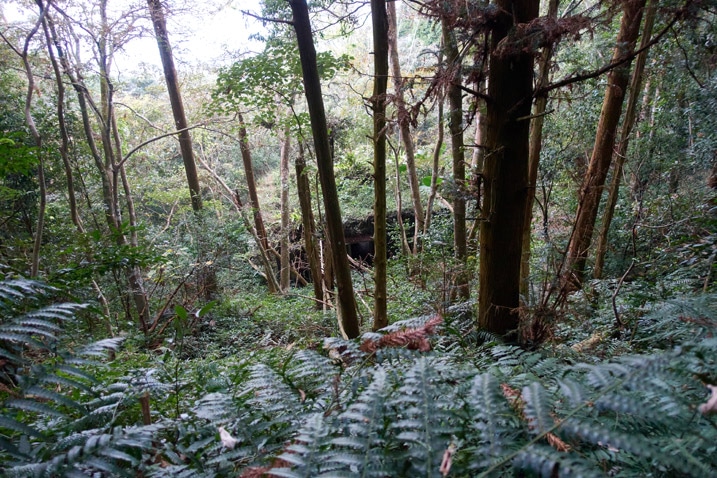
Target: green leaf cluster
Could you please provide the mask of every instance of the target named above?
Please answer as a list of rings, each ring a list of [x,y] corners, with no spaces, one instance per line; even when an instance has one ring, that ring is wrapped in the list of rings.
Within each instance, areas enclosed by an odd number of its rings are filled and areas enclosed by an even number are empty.
[[[280,107],[291,108],[294,118],[290,124],[297,123],[299,127],[308,125],[308,118],[293,109],[295,96],[302,91],[302,71],[298,50],[293,43],[284,39],[275,38],[267,43],[263,52],[237,62],[220,70],[215,88],[212,94],[213,99],[210,110],[216,113],[231,113],[245,109],[255,111],[254,121],[258,124],[271,127],[282,122],[283,114]],[[345,71],[350,67],[351,57],[345,54],[337,57],[330,52],[318,52],[317,59],[320,77],[324,80],[332,78],[340,71]]]

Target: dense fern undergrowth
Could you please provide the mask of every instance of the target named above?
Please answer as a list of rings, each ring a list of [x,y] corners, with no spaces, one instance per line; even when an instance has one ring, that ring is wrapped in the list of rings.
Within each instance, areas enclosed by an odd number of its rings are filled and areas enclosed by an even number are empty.
[[[365,334],[360,341],[317,338],[330,332],[330,324],[318,321],[310,341],[277,340],[234,348],[194,344],[205,352],[186,354],[196,337],[180,321],[188,317],[180,311],[174,336],[152,354],[141,354],[132,340],[110,339],[79,347],[68,334],[81,314],[94,313],[80,305],[58,302],[55,290],[38,282],[17,279],[0,282],[0,460],[3,476],[281,476],[285,477],[344,476],[392,476],[705,477],[717,475],[717,396],[707,385],[717,384],[717,294],[690,293],[667,299],[644,301],[637,286],[614,308],[601,298],[600,287],[610,288],[606,281],[593,287],[594,297],[578,296],[549,344],[535,352],[507,345],[474,329],[470,304],[448,310],[443,316],[428,315],[395,323],[378,334]],[[590,321],[578,318],[591,309]],[[617,327],[614,314],[623,311]]]

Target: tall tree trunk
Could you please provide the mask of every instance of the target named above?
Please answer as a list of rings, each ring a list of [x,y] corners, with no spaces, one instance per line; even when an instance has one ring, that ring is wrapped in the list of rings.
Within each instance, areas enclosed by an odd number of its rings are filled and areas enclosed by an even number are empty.
[[[107,0],[101,0],[100,5],[101,24],[102,32],[97,43],[98,51],[98,62],[100,77],[100,105],[98,109],[92,101],[87,88],[80,80],[76,86],[79,95],[84,97],[80,105],[91,104],[99,122],[103,151],[102,157],[95,147],[93,155],[103,182],[103,197],[107,224],[118,245],[123,246],[129,244],[136,247],[136,238],[128,242],[122,227],[121,210],[119,204],[119,181],[123,173],[122,166],[116,164],[115,158],[121,154],[121,148],[114,118],[113,89],[110,79],[111,56],[107,50],[107,36],[109,30],[106,12]],[[141,329],[146,332],[151,324],[149,301],[142,279],[141,270],[136,266],[124,270],[131,296],[136,308]],[[88,143],[95,144],[91,137],[93,133],[86,110],[83,114]],[[134,213],[128,184],[124,183],[125,191],[125,198],[128,202],[128,209],[131,220]]]
[[[487,122],[486,105],[484,99],[480,98],[476,98],[475,126],[474,141],[474,148],[471,157],[469,184],[470,195],[476,198],[477,206],[480,207],[482,181],[480,181],[484,163],[485,151],[485,140],[487,132]],[[473,222],[469,231],[467,240],[469,245],[475,244],[480,226],[480,221],[477,217]],[[487,83],[481,78],[475,84],[476,91],[483,93],[486,91]]]
[[[580,288],[583,280],[588,252],[591,244],[600,201],[612,159],[616,133],[630,76],[631,59],[608,73],[608,83],[596,133],[595,143],[584,182],[581,188],[580,197],[574,229],[569,245],[562,280],[563,289],[567,291]],[[642,15],[646,0],[623,0],[623,15],[615,49],[613,55],[613,62],[618,61],[632,54],[640,29]]]
[[[249,148],[248,136],[243,116],[238,113],[240,148],[245,174],[251,209],[253,217],[255,230],[261,242],[257,246],[262,248],[266,255],[270,250],[267,235],[260,206],[254,173],[250,146]],[[267,276],[274,277],[274,272],[269,263],[265,263],[265,272]],[[277,293],[273,285],[274,281],[268,281],[270,293]]]
[[[285,294],[289,292],[291,274],[290,255],[290,244],[289,237],[290,221],[289,188],[289,161],[290,139],[290,128],[287,126],[284,131],[281,139],[280,158],[280,181],[281,191],[280,198],[281,220],[280,245],[280,286],[281,292]]]
[[[374,70],[374,80],[373,95],[371,99],[374,129],[373,135],[374,149],[374,289],[373,331],[388,326],[387,307],[387,264],[386,191],[386,98],[389,63],[389,20],[387,15],[386,0],[371,0],[371,10],[373,30]],[[401,124],[400,109],[402,105],[397,104],[399,111],[399,124]],[[415,163],[413,168],[415,174]]]
[[[533,56],[524,52],[496,52],[499,43],[517,23],[528,23],[538,16],[539,0],[499,0],[495,3],[501,13],[491,35],[488,90],[486,154],[484,172],[485,190],[480,238],[480,277],[478,317],[480,328],[515,341],[519,320],[517,309],[520,303],[520,267],[528,185],[529,135],[529,121],[524,118],[530,115],[533,80]]]
[[[403,211],[402,213],[403,203],[401,189],[401,173],[400,169],[399,153],[396,148],[392,148],[394,160],[395,180],[394,194],[396,203],[396,219],[401,242],[401,253],[407,256],[411,253],[411,249],[403,222]]]
[[[27,88],[24,109],[24,117],[36,147],[37,169],[37,176],[39,188],[39,201],[37,225],[35,229],[30,269],[30,277],[36,277],[39,273],[39,267],[41,252],[41,247],[44,230],[45,215],[47,195],[44,173],[43,142],[32,115],[32,105],[35,88],[35,79],[28,56],[29,48],[32,37],[36,34],[44,20],[46,9],[42,2],[38,0],[37,4],[40,10],[40,15],[33,28],[25,38],[23,49],[19,50],[12,45],[7,43],[22,60],[27,80]]]
[[[395,1],[384,2],[388,20],[388,44],[391,74],[395,93],[395,103],[401,139],[405,149],[407,172],[414,212],[415,221],[414,244],[413,250],[414,254],[420,249],[420,236],[423,232],[424,214],[420,195],[420,191],[415,158],[415,150],[410,127],[410,114],[406,108],[403,92],[403,79],[401,74],[398,49],[397,32],[397,19]],[[374,55],[374,60],[378,62],[378,57]],[[374,27],[374,36],[376,31]]]
[[[593,277],[599,280],[602,276],[607,248],[609,231],[618,198],[623,169],[627,154],[631,133],[637,117],[637,103],[640,95],[645,64],[649,51],[646,47],[651,38],[657,8],[655,0],[650,0],[645,13],[645,19],[641,36],[640,47],[641,51],[636,58],[630,85],[630,92],[624,117],[613,170],[613,174],[596,248],[595,266],[593,272]]]
[[[444,104],[445,98],[442,85],[437,86],[436,100],[438,104],[437,119],[437,135],[432,156],[432,164],[430,190],[426,208],[423,234],[426,235],[431,224],[433,205],[437,193],[438,183],[438,179],[440,168],[440,158],[444,140],[444,131],[445,127],[444,120]],[[442,59],[442,53],[439,53],[439,66]],[[441,71],[437,73],[440,75]]]
[[[522,242],[521,277],[521,297],[525,303],[529,303],[529,284],[531,249],[533,209],[536,193],[538,172],[542,145],[542,136],[544,120],[548,101],[548,93],[543,93],[535,99],[533,110],[533,118],[530,124],[529,153],[528,193]],[[540,90],[549,83],[550,67],[554,47],[550,45],[543,48],[538,61],[538,74],[536,89]],[[556,20],[559,0],[549,0],[547,18]]]
[[[333,167],[325,112],[313,38],[306,0],[289,0],[293,15],[293,25],[296,33],[301,62],[305,94],[309,111],[320,180],[322,188],[328,236],[331,246],[334,272],[338,291],[339,326],[343,335],[348,338],[358,337],[360,330],[355,297],[347,255],[341,214]]]
[[[57,86],[57,117],[61,143],[60,146],[60,154],[65,172],[67,186],[69,207],[71,220],[80,233],[84,233],[84,228],[78,210],[75,192],[74,177],[72,166],[69,156],[69,146],[70,142],[65,115],[64,105],[65,101],[65,86],[62,77],[62,73],[56,56],[52,46],[59,50],[61,49],[60,43],[55,41],[54,35],[50,34],[55,30],[52,26],[52,19],[48,13],[43,22],[43,27],[48,53],[52,66],[55,77],[55,82]]]
[[[458,296],[462,299],[467,299],[469,294],[467,271],[465,271],[465,262],[467,255],[466,205],[465,196],[465,154],[463,140],[463,113],[461,83],[462,79],[462,71],[461,58],[458,48],[457,41],[446,17],[442,17],[442,28],[444,48],[447,64],[447,72],[450,81],[447,88],[447,95],[449,103],[448,125],[451,137],[451,147],[454,188],[453,197],[454,235],[454,254],[460,270],[457,276],[455,285]]]
[[[160,0],[147,0],[162,63],[173,115],[179,140],[180,148],[190,193],[192,207],[194,211],[200,211],[202,207],[201,192],[192,144],[191,136],[189,131],[180,90],[173,58],[171,45],[168,36],[163,8]]]
[[[309,181],[307,174],[303,143],[299,142],[299,153],[295,161],[297,187],[302,219],[302,225],[306,254],[310,269],[316,302],[316,308],[320,310],[324,299],[323,282],[318,246],[316,238],[316,230],[311,201],[311,193]]]

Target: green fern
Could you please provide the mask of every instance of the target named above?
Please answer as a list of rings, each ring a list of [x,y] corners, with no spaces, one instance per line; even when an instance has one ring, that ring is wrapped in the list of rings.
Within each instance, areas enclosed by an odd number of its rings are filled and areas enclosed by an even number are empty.
[[[394,375],[389,374],[384,367],[378,366],[373,370],[368,372],[366,377],[368,384],[358,395],[344,412],[338,416],[339,430],[336,437],[332,441],[335,450],[327,460],[340,465],[337,469],[351,475],[360,477],[385,476],[391,473],[386,464],[387,459],[386,454],[390,422],[387,418],[390,413],[388,400],[396,388],[393,379]]]
[[[467,451],[471,456],[470,461],[470,468],[475,470],[488,468],[498,461],[511,447],[521,432],[515,412],[510,406],[501,389],[499,379],[493,374],[485,373],[472,378],[470,392],[466,398],[467,425],[465,435]]]
[[[455,395],[456,388],[450,386],[449,382],[460,377],[452,376],[451,368],[445,363],[426,357],[418,357],[412,365],[405,372],[402,383],[395,394],[390,399],[396,418],[391,425],[396,440],[403,444],[404,451],[398,455],[406,467],[405,474],[412,476],[432,476],[440,466],[443,455],[451,443],[453,435],[457,432],[456,419],[450,409],[451,397]]]
[[[101,429],[76,428],[72,425],[91,414],[93,403],[84,401],[86,397],[94,395],[92,388],[97,382],[93,377],[77,366],[95,363],[82,356],[98,357],[102,351],[114,350],[121,342],[117,339],[106,340],[80,349],[76,355],[58,349],[64,325],[73,320],[76,312],[85,306],[77,304],[57,304],[40,306],[53,289],[33,281],[13,280],[0,282],[0,307],[5,315],[0,327],[0,354],[5,360],[2,371],[7,393],[0,404],[0,456],[3,462],[2,471],[5,476],[73,476],[93,470],[118,476],[126,474],[125,470],[138,463],[141,453],[129,454],[132,449],[148,447],[152,433],[131,433],[118,429],[109,434]],[[30,360],[30,356],[35,357],[35,364]]]
[[[304,424],[292,442],[278,458],[288,464],[292,465],[292,468],[280,467],[274,467],[269,471],[269,475],[289,478],[311,478],[321,476],[326,476],[325,473],[331,472],[336,465],[326,460],[326,453],[330,444],[330,434],[334,431],[326,422],[322,413],[312,413],[304,420]]]

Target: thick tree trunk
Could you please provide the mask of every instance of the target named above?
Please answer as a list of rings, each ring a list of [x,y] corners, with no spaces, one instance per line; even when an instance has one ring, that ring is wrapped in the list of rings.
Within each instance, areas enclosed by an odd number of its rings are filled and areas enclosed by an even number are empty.
[[[287,126],[284,131],[281,141],[280,158],[280,175],[281,195],[280,199],[281,219],[280,246],[280,289],[283,294],[288,293],[290,286],[291,271],[290,256],[290,243],[289,239],[290,219],[289,190],[289,161],[290,139],[290,128]]]
[[[607,248],[609,231],[619,193],[623,169],[627,154],[631,133],[637,117],[637,104],[640,94],[645,65],[649,50],[645,48],[650,40],[657,9],[655,0],[650,0],[645,15],[645,19],[640,42],[640,52],[636,58],[630,85],[630,92],[621,130],[620,139],[616,156],[610,188],[596,248],[593,276],[599,280],[602,276]]]
[[[549,96],[545,93],[536,98],[533,110],[533,118],[530,125],[529,150],[529,163],[527,201],[522,241],[521,276],[521,296],[524,303],[529,303],[529,284],[533,209],[537,185],[537,180],[542,144],[542,135],[544,120]],[[538,65],[538,75],[536,89],[539,90],[548,85],[553,51],[553,46],[549,45],[544,48],[539,58]],[[549,0],[547,17],[553,20],[557,18],[558,0]]]
[[[373,331],[388,326],[387,310],[387,287],[386,200],[386,98],[389,64],[389,23],[387,12],[386,0],[371,0],[371,7],[373,31],[374,63],[374,82],[373,95],[371,99],[374,129],[373,135],[374,149],[374,288]],[[413,168],[415,174],[415,163]]]
[[[303,145],[300,141],[299,146],[299,153],[295,160],[295,164],[298,194],[302,218],[302,225],[307,259],[309,264],[314,292],[316,308],[320,310],[324,301],[323,280],[321,272],[321,266],[316,235],[316,230],[311,202],[311,194],[309,180],[307,174]]]
[[[395,92],[395,104],[401,139],[404,146],[408,178],[414,212],[415,221],[414,244],[413,250],[414,254],[420,249],[420,236],[423,232],[424,214],[421,198],[415,158],[415,150],[410,127],[410,114],[406,108],[403,92],[403,80],[400,68],[397,37],[397,21],[395,1],[385,2],[388,19],[388,43],[391,75]],[[376,55],[373,60],[379,61]]]
[[[450,81],[447,88],[447,94],[449,105],[448,123],[451,139],[451,151],[454,186],[453,197],[454,233],[454,255],[460,269],[457,275],[455,287],[458,297],[466,300],[470,294],[468,286],[468,274],[465,270],[465,262],[467,255],[466,206],[465,193],[465,154],[463,140],[463,113],[461,84],[462,80],[462,73],[461,60],[455,36],[445,16],[442,20],[442,27],[444,48],[447,64],[447,71]]]
[[[533,56],[524,52],[496,52],[499,43],[517,23],[527,23],[538,16],[539,0],[497,0],[497,7],[502,13],[491,35],[491,53],[489,61],[489,100],[487,106],[487,131],[484,176],[485,190],[480,238],[479,326],[485,330],[503,336],[512,341],[517,339],[516,331],[519,324],[517,309],[520,304],[520,267],[528,188],[529,122],[526,117],[530,115],[533,80]]]
[[[293,25],[296,33],[302,68],[304,86],[311,123],[320,181],[322,188],[328,237],[331,245],[334,272],[338,291],[338,304],[339,326],[343,335],[349,338],[359,337],[360,330],[353,287],[346,250],[346,246],[330,148],[327,125],[312,33],[307,4],[305,0],[289,0],[293,15]]]
[[[580,192],[580,197],[574,231],[569,244],[562,280],[564,291],[576,290],[582,286],[588,252],[591,244],[600,201],[612,159],[616,133],[628,84],[631,61],[627,61],[608,74],[608,83],[597,129],[595,143],[584,182]],[[646,0],[623,0],[623,16],[613,56],[613,63],[632,54],[639,32],[642,15]]]
[[[191,136],[189,131],[173,58],[171,45],[168,36],[163,8],[160,0],[147,0],[162,63],[176,129],[178,133],[181,154],[183,159],[185,171],[190,192],[192,207],[194,211],[200,211],[202,207],[201,192],[192,144]]]

